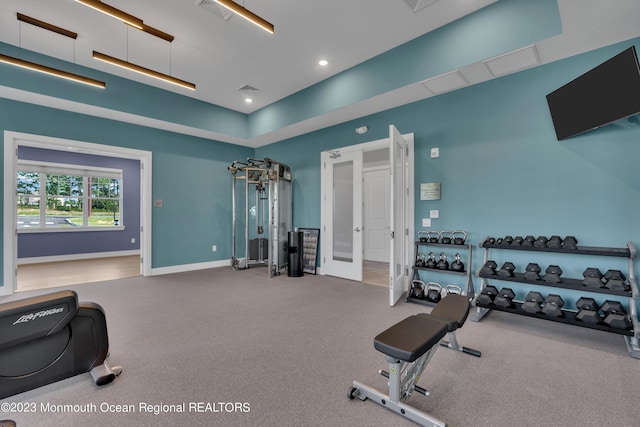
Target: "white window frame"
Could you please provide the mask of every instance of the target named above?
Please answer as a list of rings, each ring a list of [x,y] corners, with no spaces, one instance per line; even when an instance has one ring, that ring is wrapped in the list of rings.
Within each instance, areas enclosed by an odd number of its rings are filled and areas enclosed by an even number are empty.
[[[41,185],[39,197],[40,197],[40,227],[17,228],[18,233],[68,232],[91,231],[116,231],[125,230],[123,211],[123,200],[124,186],[123,173],[122,169],[106,168],[72,164],[66,164],[18,159],[16,173],[17,178],[17,171],[22,171],[36,173],[40,173],[40,179]],[[45,174],[53,174],[77,176],[83,176],[83,192],[82,197],[83,215],[83,225],[74,227],[46,227],[45,221],[46,215],[46,197],[47,199],[46,188],[43,192],[42,183],[47,181],[42,179]],[[91,202],[91,189],[88,184],[88,177],[120,179],[119,209],[120,217],[119,225],[109,226],[89,226],[84,224],[88,224],[88,207]],[[14,187],[17,193],[17,180]]]

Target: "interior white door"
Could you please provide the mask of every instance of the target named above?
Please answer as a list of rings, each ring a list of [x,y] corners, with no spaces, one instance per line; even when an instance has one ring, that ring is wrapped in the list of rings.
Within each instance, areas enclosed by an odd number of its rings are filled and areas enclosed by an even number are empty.
[[[394,125],[389,126],[389,144],[391,188],[390,195],[390,222],[391,226],[390,243],[391,248],[389,266],[390,279],[389,288],[389,302],[391,306],[395,305],[405,291],[406,281],[405,255],[406,239],[405,209],[407,200],[405,165],[408,146],[404,138]]]
[[[328,179],[327,185],[323,192],[323,203],[327,220],[323,228],[326,238],[322,240],[327,244],[323,259],[323,268],[326,274],[362,282],[362,255],[363,251],[362,212],[362,152],[358,150],[325,158],[324,165]]]
[[[388,167],[365,170],[363,174],[364,180],[364,210],[363,214],[364,220],[364,259],[368,261],[382,262],[387,263],[389,259],[390,246],[389,243],[389,232],[390,228],[389,217],[390,213],[389,210],[390,176]]]

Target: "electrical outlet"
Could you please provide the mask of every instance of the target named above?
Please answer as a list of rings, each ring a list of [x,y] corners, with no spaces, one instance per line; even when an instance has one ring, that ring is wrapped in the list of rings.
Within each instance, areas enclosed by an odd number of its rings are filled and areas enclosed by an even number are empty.
[[[439,210],[430,210],[430,218],[436,219],[439,218]]]
[[[439,148],[437,147],[431,149],[431,158],[438,158],[439,156]]]
[[[429,218],[422,218],[422,227],[431,227],[431,219]]]
[[[212,252],[216,252],[217,250],[217,245],[212,245]]]
[[[134,244],[135,244],[136,240],[135,238],[131,238],[131,243]]]

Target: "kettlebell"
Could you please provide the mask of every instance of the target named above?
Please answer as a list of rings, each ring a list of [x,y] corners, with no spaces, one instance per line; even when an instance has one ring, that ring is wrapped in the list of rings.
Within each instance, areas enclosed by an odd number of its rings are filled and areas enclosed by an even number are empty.
[[[441,252],[439,257],[439,261],[437,262],[436,267],[438,269],[444,270],[448,270],[449,268],[449,263],[446,258],[446,254],[443,252]]]
[[[435,253],[430,251],[427,259],[425,262],[425,267],[430,268],[436,268]]]
[[[428,243],[428,232],[426,231],[420,231],[416,234],[418,234],[418,239],[420,243]]]
[[[441,293],[442,289],[442,287],[439,283],[435,282],[428,282],[426,286],[427,290],[427,292],[426,299],[431,302],[435,302],[436,303],[440,301],[442,297]]]
[[[464,245],[466,241],[467,235],[468,234],[464,231],[460,230],[456,231],[453,231],[452,234],[453,240],[453,244],[458,245]]]
[[[455,253],[455,259],[451,264],[451,270],[458,272],[464,272],[465,270],[464,264],[461,262],[459,253]]]
[[[442,231],[440,232],[441,238],[441,243],[444,244],[450,244],[452,243],[453,235],[451,231]]]
[[[435,232],[428,232],[429,240],[430,243],[438,243],[441,237],[440,232],[439,232],[433,231]]]
[[[423,267],[425,266],[426,256],[423,252],[419,252],[416,261],[416,266],[419,267]]]
[[[423,281],[419,280],[413,280],[412,283],[411,293],[413,297],[421,299],[425,298],[424,297],[424,293],[425,285]]]
[[[446,295],[455,294],[461,295],[462,293],[462,289],[460,286],[452,284],[448,284],[450,285],[446,285],[445,289]]]

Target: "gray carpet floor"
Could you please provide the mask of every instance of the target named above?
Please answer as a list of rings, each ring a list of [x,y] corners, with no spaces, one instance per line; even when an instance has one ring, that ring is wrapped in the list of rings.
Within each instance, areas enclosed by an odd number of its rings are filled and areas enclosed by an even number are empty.
[[[387,306],[388,289],[324,276],[292,278],[283,275],[269,280],[263,267],[240,271],[222,268],[162,276],[133,278],[68,287],[78,292],[80,300],[100,303],[107,313],[112,365],[122,365],[125,371],[111,384],[97,388],[87,373],[5,399],[1,403],[28,403],[33,412],[0,412],[0,418],[14,419],[18,426],[312,426],[409,426],[414,424],[372,402],[346,398],[353,379],[385,391],[387,380],[376,373],[386,367],[383,355],[372,348],[375,335],[411,314],[430,311],[429,307],[401,302],[395,307]],[[482,351],[481,359],[440,347],[418,383],[432,392],[429,398],[415,393],[408,403],[454,426],[640,426],[640,406],[637,402],[640,379],[640,361],[629,357],[622,336],[494,311],[480,322],[467,321],[457,336],[461,344]],[[0,299],[0,303],[50,291],[24,292]],[[185,403],[186,413],[165,412],[172,405],[177,408]],[[79,405],[67,411],[54,411],[55,405]]]

